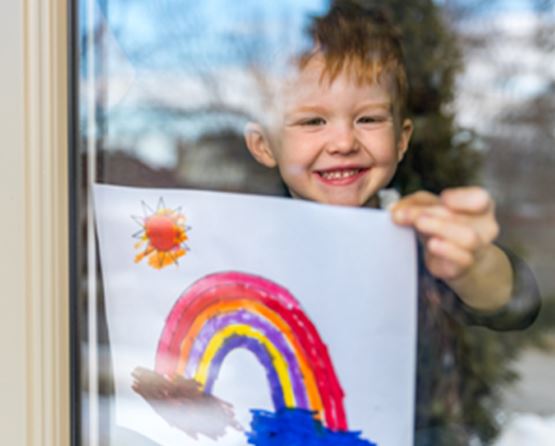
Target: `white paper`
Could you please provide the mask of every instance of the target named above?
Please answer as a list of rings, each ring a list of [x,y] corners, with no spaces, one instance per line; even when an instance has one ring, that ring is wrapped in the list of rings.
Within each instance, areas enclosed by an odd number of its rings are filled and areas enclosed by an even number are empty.
[[[286,290],[295,298],[327,348],[335,374],[344,392],[343,402],[349,431],[362,431],[361,438],[382,446],[413,445],[413,431],[416,336],[416,257],[414,236],[411,231],[394,226],[386,211],[328,206],[298,200],[198,191],[162,189],[144,189],[97,185],[93,190],[110,341],[115,379],[115,425],[135,432],[163,446],[192,445],[247,445],[246,433],[229,426],[224,436],[214,440],[201,434],[195,439],[170,424],[140,395],[132,389],[132,371],[138,367],[154,370],[161,336],[174,305],[193,284],[212,274],[237,272],[246,277],[260,277]],[[266,373],[254,353],[239,347],[226,356],[212,389],[212,395],[233,405],[236,422],[250,432],[251,409],[275,410]],[[142,249],[134,246],[143,228],[139,225],[157,211],[159,206],[180,212],[186,219],[187,253],[172,264],[161,269],[151,267],[146,258],[136,264],[135,257]]]

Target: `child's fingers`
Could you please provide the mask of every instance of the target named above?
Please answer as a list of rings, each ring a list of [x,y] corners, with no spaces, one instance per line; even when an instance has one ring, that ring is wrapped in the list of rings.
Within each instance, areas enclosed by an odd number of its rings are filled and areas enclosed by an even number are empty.
[[[405,206],[420,205],[426,205],[437,204],[439,201],[439,197],[430,192],[426,191],[419,191],[408,195],[402,198],[398,201],[392,206],[392,210],[401,208]]]
[[[428,206],[440,204],[440,200],[438,196],[426,191],[418,191],[402,198],[391,206],[390,211],[395,214],[408,208],[418,206]]]
[[[493,210],[494,203],[493,200],[487,191],[479,187],[463,187],[461,188],[457,188],[447,189],[442,192],[440,196],[441,202],[446,206],[454,211],[474,214],[485,213]]]
[[[390,210],[394,222],[401,225],[412,225],[417,218],[427,209],[433,206],[437,206],[441,205],[439,197],[426,191],[419,191],[408,196],[402,199],[393,205]]]
[[[425,216],[448,219],[453,216],[452,212],[446,207],[441,205],[419,206],[413,205],[415,206],[404,206],[403,208],[392,213],[392,217],[394,222],[401,225],[413,225],[421,218]]]
[[[427,259],[428,267],[434,276],[444,279],[451,280],[459,276],[469,269],[474,264],[474,256],[470,251],[466,250],[451,242],[436,237],[432,237],[426,242]]]
[[[483,242],[479,234],[473,227],[466,224],[454,221],[451,219],[439,218],[425,214],[416,220],[415,227],[418,232],[428,237],[438,237],[453,243],[466,250],[472,251],[476,251],[482,246]]]
[[[465,272],[458,265],[452,262],[436,256],[428,255],[427,254],[425,262],[427,268],[434,277],[447,281],[456,279],[462,276]]]

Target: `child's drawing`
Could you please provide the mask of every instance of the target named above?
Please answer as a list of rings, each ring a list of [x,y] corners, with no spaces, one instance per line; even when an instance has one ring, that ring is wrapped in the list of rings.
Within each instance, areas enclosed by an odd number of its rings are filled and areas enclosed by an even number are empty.
[[[135,245],[135,249],[142,249],[135,257],[136,264],[141,261],[146,257],[150,266],[156,269],[161,269],[169,265],[178,264],[178,259],[183,256],[190,250],[186,242],[188,239],[188,232],[191,228],[185,225],[185,217],[181,212],[181,208],[173,209],[167,208],[162,197],[160,198],[157,207],[155,211],[142,200],[143,216],[141,217],[135,216],[131,217],[140,225],[141,229],[132,236],[139,240]]]
[[[411,232],[395,226],[386,212],[316,205],[302,201],[187,190],[165,190],[160,201],[160,190],[96,186],[94,195],[115,391],[113,444],[119,444],[118,431],[148,439],[158,446],[250,446],[410,446],[413,424],[416,301],[415,248]],[[141,201],[144,208],[140,231],[134,235],[142,241],[139,259],[130,238],[137,226],[131,217]],[[189,232],[185,218],[195,226],[192,250],[185,245]],[[175,268],[176,254],[186,253],[186,262]],[[159,202],[155,209],[146,205]]]
[[[186,398],[191,399],[191,395],[211,395],[221,367],[229,353],[238,348],[246,349],[254,355],[265,371],[273,402],[275,413],[265,413],[265,425],[268,418],[289,419],[292,428],[303,422],[314,428],[313,436],[323,436],[323,425],[331,432],[346,432],[347,423],[343,399],[344,395],[326,347],[313,324],[290,293],[280,286],[261,277],[242,273],[231,272],[210,275],[198,281],[182,295],[170,312],[160,340],[156,358],[156,372],[162,377],[184,376],[185,380],[179,382],[178,386],[188,386],[190,390]],[[222,404],[213,404],[214,414],[211,423],[201,423],[211,430],[207,433],[214,436],[214,425],[220,426],[222,415],[228,416],[230,409],[222,411]],[[142,374],[137,371],[135,389],[150,401],[158,401],[160,396],[151,397],[143,391]],[[353,434],[351,444],[371,444],[358,440]],[[253,444],[267,444],[256,442],[258,432],[252,432]],[[303,426],[305,438],[310,432]],[[197,434],[189,428],[186,433]]]

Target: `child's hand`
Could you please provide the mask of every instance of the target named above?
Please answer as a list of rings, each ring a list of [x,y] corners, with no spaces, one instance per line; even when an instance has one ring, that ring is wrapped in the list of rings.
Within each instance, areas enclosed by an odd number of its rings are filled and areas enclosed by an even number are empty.
[[[428,192],[417,192],[402,199],[392,207],[392,220],[401,225],[414,227],[423,240],[426,266],[434,276],[445,281],[467,305],[477,310],[494,311],[505,305],[510,299],[512,291],[513,273],[509,260],[503,251],[492,243],[499,233],[499,227],[494,214],[494,202],[486,191],[477,187],[466,187],[446,190],[437,196]]]
[[[438,196],[422,191],[406,196],[392,207],[392,217],[397,224],[414,227],[424,241],[426,266],[432,274],[438,278],[449,281],[459,278],[471,269],[480,259],[487,248],[497,236],[499,231],[494,212],[494,202],[486,191],[477,187],[465,187],[467,188],[447,189]]]

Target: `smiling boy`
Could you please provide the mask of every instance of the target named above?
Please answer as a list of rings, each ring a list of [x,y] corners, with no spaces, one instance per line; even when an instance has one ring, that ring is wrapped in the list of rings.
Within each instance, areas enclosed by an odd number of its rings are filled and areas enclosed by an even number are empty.
[[[307,61],[297,77],[289,81],[285,91],[283,103],[283,117],[275,144],[271,144],[261,127],[252,127],[247,134],[247,145],[258,161],[269,167],[278,166],[280,173],[292,196],[323,203],[352,206],[362,206],[368,203],[391,179],[399,162],[406,151],[412,130],[412,122],[406,118],[402,123],[393,111],[394,98],[389,87],[390,80],[385,78],[383,82],[359,82],[346,66],[333,78],[321,78],[327,74],[326,60],[321,52],[315,52]]]
[[[282,117],[273,130],[251,122],[246,131],[246,144],[255,158],[266,167],[277,167],[292,196],[322,203],[349,206],[379,206],[377,193],[389,183],[408,148],[413,128],[411,120],[405,117],[407,82],[400,44],[391,27],[383,17],[365,16],[358,7],[334,7],[327,16],[316,20],[312,32],[315,44],[314,49],[299,60],[299,69],[286,81],[281,105]],[[426,265],[435,278],[444,280],[470,308],[485,311],[497,311],[508,303],[511,296],[513,273],[508,256],[492,242],[499,232],[494,213],[494,203],[485,190],[474,187],[446,190],[439,197],[426,192],[418,192],[403,199],[392,208],[395,223],[416,228],[423,242]]]
[[[381,13],[362,9],[346,2],[332,7],[328,14],[315,20],[311,29],[313,49],[298,59],[293,75],[286,80],[279,108],[281,118],[272,129],[253,122],[246,127],[245,138],[248,149],[260,163],[270,168],[277,167],[292,197],[328,204],[350,206],[379,206],[378,192],[388,185],[408,148],[414,125],[406,115],[407,80],[400,41],[393,28]],[[428,302],[432,294],[447,302],[447,306],[460,308],[466,322],[504,330],[524,327],[532,322],[539,309],[539,296],[533,280],[522,263],[493,243],[499,231],[494,212],[494,202],[486,191],[476,186],[446,190],[437,196],[423,190],[402,199],[391,208],[393,220],[398,224],[415,228],[421,241],[424,267],[421,272],[421,293]]]

